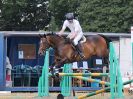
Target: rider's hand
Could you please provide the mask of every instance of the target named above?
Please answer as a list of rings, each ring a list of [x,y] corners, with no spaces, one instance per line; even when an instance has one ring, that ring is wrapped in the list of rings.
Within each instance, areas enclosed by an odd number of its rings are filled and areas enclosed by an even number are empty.
[[[63,34],[59,32],[55,34],[57,34],[57,35],[61,36]]]
[[[77,34],[75,33],[70,33],[67,37],[67,38],[74,39],[75,38]]]

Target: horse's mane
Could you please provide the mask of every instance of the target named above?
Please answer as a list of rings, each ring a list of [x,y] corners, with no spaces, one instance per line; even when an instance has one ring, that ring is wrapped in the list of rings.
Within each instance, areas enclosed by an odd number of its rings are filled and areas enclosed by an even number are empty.
[[[62,38],[66,39],[62,36],[60,36],[55,33],[51,32],[53,33],[47,33],[46,36],[53,36],[61,38]]]
[[[59,35],[56,35],[58,34],[51,32],[53,33],[47,33],[46,36],[58,36],[59,37]]]
[[[53,33],[47,33],[46,35],[48,36],[52,35],[56,35],[58,34],[51,32]]]

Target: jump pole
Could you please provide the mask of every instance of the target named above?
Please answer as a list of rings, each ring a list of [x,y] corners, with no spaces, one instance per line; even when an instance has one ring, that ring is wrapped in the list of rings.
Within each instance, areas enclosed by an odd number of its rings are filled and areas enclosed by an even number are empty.
[[[109,73],[59,73],[59,76],[89,76],[98,77],[105,76],[109,76]]]
[[[46,54],[44,60],[44,65],[42,70],[42,74],[40,78],[39,77],[38,90],[38,96],[49,96],[49,48],[46,52]]]
[[[88,94],[87,95],[83,95],[76,98],[79,99],[84,99],[84,98],[92,96],[103,92],[110,89],[111,99],[119,98],[123,98],[123,94],[122,91],[123,85],[129,84],[129,83],[133,82],[133,80],[128,81],[124,83],[122,83],[122,79],[119,66],[118,57],[117,59],[113,44],[111,41],[110,46],[110,52],[109,56],[111,57],[109,57],[110,63],[110,84],[111,86],[104,89],[99,90]]]
[[[71,77],[72,76],[62,76],[62,78],[60,84],[61,90],[61,94],[64,96],[70,96],[71,94],[72,87],[71,80],[72,82]],[[71,73],[72,71],[71,67],[73,67],[71,65],[73,64],[64,64],[63,68],[63,72],[67,74],[67,73]]]
[[[98,80],[94,79],[91,79],[86,77],[76,76],[72,76],[72,77],[82,80],[90,82],[96,82],[100,84],[110,86],[110,83],[108,82]]]
[[[110,65],[110,82],[111,86],[110,87],[111,99],[113,99],[117,97],[118,98],[123,98],[124,96],[122,91],[123,87],[123,83],[122,78],[120,71],[120,68],[118,58],[117,58],[113,43],[111,41],[110,46],[110,51],[109,55]],[[117,84],[117,88],[116,86]]]
[[[45,96],[49,96],[49,76],[53,76],[51,75],[53,74],[49,73],[49,49],[47,49],[44,60],[44,65],[42,70],[42,74],[40,78],[39,77],[38,88],[38,96],[42,96],[40,97]],[[64,76],[63,75],[62,80],[60,84],[61,88],[61,93],[65,96],[70,96],[71,92],[71,86],[72,88],[71,83],[71,77],[69,76]],[[63,72],[67,73],[71,73],[72,71],[71,66],[70,65],[72,64],[64,64]]]
[[[99,94],[106,91],[110,90],[110,87],[106,87],[108,88],[103,89],[93,92],[92,92],[88,94],[76,97],[74,98],[78,99],[82,99],[92,96]],[[127,81],[122,84],[125,85],[129,84],[133,82],[133,78],[132,80]],[[116,87],[117,87],[117,86],[116,85]]]

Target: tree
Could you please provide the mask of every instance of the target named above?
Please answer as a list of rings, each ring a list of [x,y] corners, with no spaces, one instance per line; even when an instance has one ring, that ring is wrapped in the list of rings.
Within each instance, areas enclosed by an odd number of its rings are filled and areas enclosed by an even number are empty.
[[[49,7],[49,11],[50,9],[51,15],[55,18],[55,22],[59,29],[60,28],[61,28],[62,25],[64,20],[65,20],[65,14],[69,12],[73,12],[76,16],[77,14],[77,10],[76,10],[78,6],[79,8],[80,2],[80,0],[50,0]]]
[[[23,30],[23,31],[26,30],[30,30],[30,31],[34,30],[38,30],[43,29],[49,24],[50,18],[50,13],[47,8],[49,2],[47,1],[49,0],[31,0],[33,1],[29,0],[2,0],[5,2],[2,2],[2,14],[0,20],[4,19],[3,26],[0,30],[20,30],[18,31]]]
[[[69,12],[74,12],[75,16],[78,17],[79,22],[80,22],[84,32],[89,32],[127,32],[125,33],[130,32],[130,28],[133,24],[133,6],[133,1],[131,0],[80,0],[31,0],[1,0],[0,3],[0,30],[40,30],[44,29],[46,30],[48,29],[54,31],[61,28],[62,24],[65,19],[65,14]]]
[[[130,32],[130,28],[133,23],[133,10],[132,5],[133,7],[133,1],[131,0],[99,0],[82,0],[81,6],[78,8],[79,18],[83,28],[83,30],[87,31],[96,32],[127,32],[125,33]]]
[[[51,20],[49,24],[48,31],[52,31],[52,32],[60,30],[58,28],[58,27],[55,22],[55,19],[52,15]]]
[[[132,24],[133,25],[133,6],[133,1],[131,0],[94,0],[50,0],[50,4],[49,9],[50,9],[51,15],[55,17],[55,21],[58,27],[60,28],[65,17],[63,16],[68,12],[74,12],[78,18],[78,19],[80,22],[84,31],[87,32],[124,32],[130,32],[130,28]]]

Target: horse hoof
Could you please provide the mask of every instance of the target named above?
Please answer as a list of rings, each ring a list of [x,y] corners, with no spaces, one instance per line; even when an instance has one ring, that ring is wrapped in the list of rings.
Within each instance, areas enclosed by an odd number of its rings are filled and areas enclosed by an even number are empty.
[[[59,78],[59,74],[54,72],[55,71],[51,72],[51,77],[54,78]]]
[[[58,77],[59,77],[59,73],[55,73],[55,76]]]

